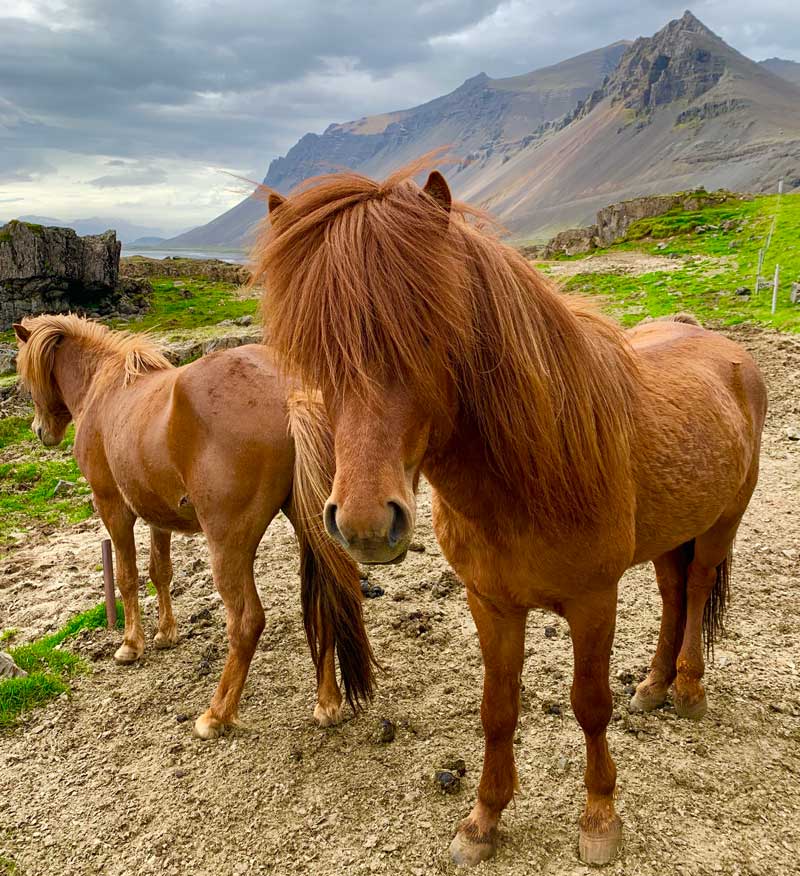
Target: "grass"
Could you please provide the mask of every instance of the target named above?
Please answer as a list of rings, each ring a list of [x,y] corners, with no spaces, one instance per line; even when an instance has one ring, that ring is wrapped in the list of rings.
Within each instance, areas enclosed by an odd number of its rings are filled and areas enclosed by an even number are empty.
[[[726,325],[748,321],[786,331],[800,332],[800,306],[790,304],[791,283],[800,281],[800,195],[758,197],[750,201],[733,200],[695,212],[676,211],[632,224],[625,240],[596,254],[636,250],[660,256],[676,256],[675,269],[633,276],[621,273],[586,273],[571,277],[562,285],[567,291],[604,297],[608,311],[626,325],[633,325],[645,316],[659,317],[681,310],[689,311],[703,321],[713,321]],[[763,278],[772,280],[776,262],[780,263],[780,281],[776,314],[771,313],[772,285],[755,294],[754,285],[759,253],[775,217],[775,229],[762,271]],[[742,296],[735,294],[739,287],[746,287],[751,295]]]
[[[133,331],[148,330],[160,331],[190,330],[214,325],[222,320],[257,314],[258,301],[253,298],[241,298],[238,292],[239,287],[233,284],[215,281],[195,279],[152,278],[150,281],[154,289],[154,305],[151,311],[139,318],[119,325]]]
[[[80,480],[81,473],[71,453],[74,442],[74,427],[70,426],[63,442],[58,448],[44,448],[30,431],[30,418],[10,417],[0,420],[0,546],[14,539],[14,533],[27,530],[33,524],[69,524],[85,519],[93,513],[90,497],[91,491],[88,485]],[[59,480],[73,484],[65,494],[53,495]]]
[[[13,860],[4,856],[0,855],[0,876],[21,876],[16,864]]]
[[[68,679],[78,673],[87,670],[86,664],[76,655],[60,646],[82,630],[106,627],[105,603],[100,604],[72,618],[57,632],[28,644],[9,649],[10,654],[18,666],[28,672],[28,677],[0,680],[0,728],[13,726],[20,714],[69,691]],[[117,601],[117,627],[121,629],[124,625],[124,611],[121,601]],[[2,636],[13,635],[13,631],[6,631]]]

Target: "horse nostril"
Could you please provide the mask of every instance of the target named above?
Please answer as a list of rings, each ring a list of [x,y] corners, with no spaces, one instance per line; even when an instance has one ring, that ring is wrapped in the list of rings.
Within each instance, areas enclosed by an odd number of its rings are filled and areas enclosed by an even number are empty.
[[[340,531],[336,521],[336,517],[338,506],[332,503],[327,503],[324,510],[323,517],[326,530],[330,536],[339,542],[347,548],[348,543]]]
[[[407,511],[399,504],[394,501],[387,503],[392,511],[392,522],[388,536],[388,540],[391,547],[395,546],[400,542],[408,535],[410,528],[410,522]]]
[[[41,426],[37,426],[36,430],[36,434],[40,441],[44,439],[42,437],[43,433],[42,428]]]

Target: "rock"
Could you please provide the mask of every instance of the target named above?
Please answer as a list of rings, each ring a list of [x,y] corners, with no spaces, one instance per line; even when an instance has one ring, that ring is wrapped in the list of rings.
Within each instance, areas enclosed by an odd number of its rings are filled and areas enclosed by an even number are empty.
[[[557,630],[555,626],[546,626],[544,629],[544,634],[546,638],[553,638],[557,636]]]
[[[71,493],[76,487],[75,483],[59,479],[56,484],[51,495],[54,498],[58,496]]]
[[[5,678],[26,678],[28,673],[24,670],[17,666],[11,655],[6,652],[0,651],[0,679]]]
[[[4,344],[0,344],[0,376],[16,373],[16,361],[17,349],[13,346]]]
[[[412,552],[425,553],[426,549],[425,545],[419,542],[411,542],[409,545],[408,550]]]
[[[560,756],[557,767],[559,772],[566,772],[569,768],[570,764],[570,760],[565,756]]]
[[[182,714],[177,714],[175,717],[176,722],[180,724],[183,723],[187,722],[189,720],[189,716],[185,714],[181,713]]]
[[[791,286],[790,298],[791,304],[796,304],[800,303],[800,282],[793,282]]]
[[[750,288],[746,286],[741,286],[736,288],[735,293],[738,296],[750,296],[751,292]]]
[[[467,771],[465,761],[460,758],[452,758],[443,764],[443,769],[461,777],[465,775]]]
[[[800,440],[800,428],[790,427],[786,433],[788,439],[794,441]]]
[[[440,790],[444,793],[452,795],[458,793],[461,785],[460,778],[448,770],[440,770],[435,773],[435,781]]]
[[[195,360],[217,350],[231,349],[239,346],[262,343],[262,336],[260,332],[255,331],[248,333],[244,332],[227,334],[203,340],[191,339],[172,343],[164,346],[162,351],[166,358],[174,365],[181,365]]]
[[[396,725],[389,719],[385,718],[381,720],[381,724],[378,741],[385,744],[393,742],[396,734]]]
[[[120,275],[126,277],[167,277],[189,278],[231,283],[238,285],[246,284],[250,278],[250,271],[246,266],[216,259],[196,259],[176,257],[157,259],[140,256],[131,256],[120,259]],[[186,297],[194,297],[190,291]],[[180,281],[181,286],[186,285]]]
[[[120,245],[113,230],[97,235],[80,237],[70,228],[49,227],[13,220],[0,228],[0,330],[8,329],[13,322],[25,316],[45,312],[112,312],[121,297],[118,292]]]
[[[360,583],[361,591],[365,598],[371,599],[383,596],[385,592],[383,588],[378,585],[373,585],[365,578],[361,578]]]
[[[236,318],[232,320],[234,325],[243,326],[250,326],[253,322],[253,316],[248,314]]]
[[[546,714],[556,716],[562,716],[562,708],[558,703],[554,703],[550,701],[545,700],[542,704],[542,711]]]

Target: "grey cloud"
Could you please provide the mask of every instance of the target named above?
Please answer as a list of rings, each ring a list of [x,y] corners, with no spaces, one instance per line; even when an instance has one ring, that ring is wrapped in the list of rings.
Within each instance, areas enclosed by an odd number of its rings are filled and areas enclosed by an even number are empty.
[[[90,185],[100,188],[107,188],[131,186],[140,186],[155,185],[167,180],[167,175],[165,171],[156,167],[137,168],[114,174],[106,175],[87,181]]]

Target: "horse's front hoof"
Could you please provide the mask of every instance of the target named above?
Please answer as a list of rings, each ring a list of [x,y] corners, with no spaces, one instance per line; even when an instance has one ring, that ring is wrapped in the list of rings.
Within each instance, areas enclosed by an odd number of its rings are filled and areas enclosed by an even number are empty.
[[[663,704],[666,698],[666,689],[662,690],[654,688],[645,681],[640,684],[630,702],[629,709],[636,712],[647,712],[657,708]]]
[[[601,833],[586,830],[581,826],[579,834],[579,856],[582,862],[594,866],[602,866],[612,861],[617,854],[621,844],[622,828],[621,821],[618,816],[615,816],[608,829]]]
[[[313,717],[317,724],[321,728],[325,728],[337,725],[342,721],[344,712],[342,704],[332,704],[327,706],[317,703],[314,710]]]
[[[166,632],[158,631],[155,635],[153,640],[154,646],[158,649],[162,650],[174,648],[177,643],[177,630],[173,630]]]
[[[143,652],[143,648],[140,650],[134,648],[126,644],[122,644],[117,650],[114,655],[115,662],[121,665],[127,665],[136,662],[141,656]]]
[[[463,867],[472,867],[490,858],[495,854],[496,846],[495,841],[475,841],[468,838],[460,829],[452,841],[449,848],[451,859],[456,866]]]
[[[680,717],[691,720],[701,720],[706,714],[708,707],[707,699],[704,693],[700,699],[682,698],[676,695],[673,699],[673,702],[676,712]]]
[[[217,718],[208,712],[207,712],[197,718],[194,725],[194,734],[201,739],[206,740],[212,740],[222,736],[226,729],[226,725]]]

